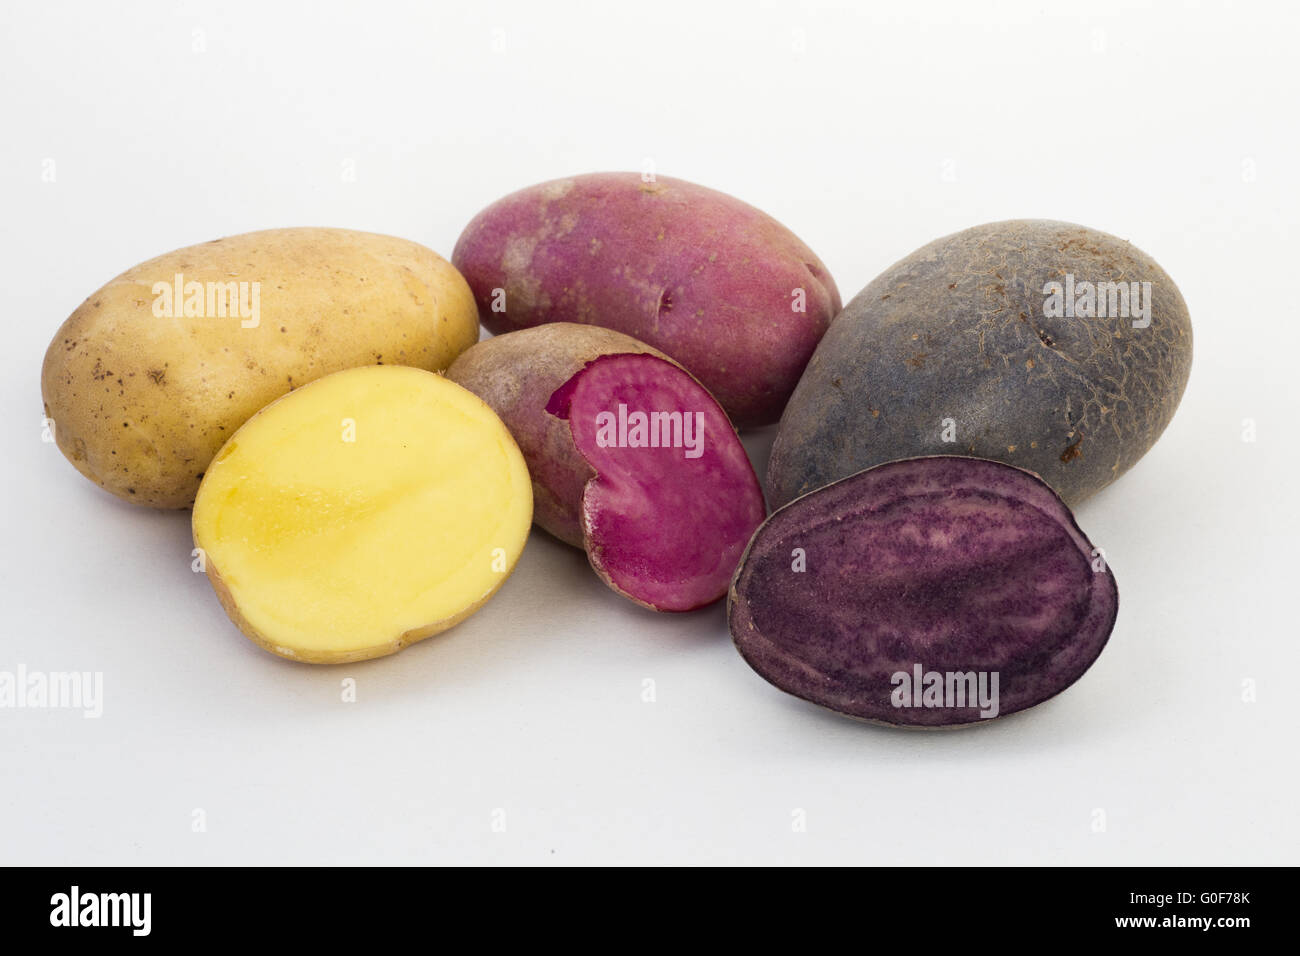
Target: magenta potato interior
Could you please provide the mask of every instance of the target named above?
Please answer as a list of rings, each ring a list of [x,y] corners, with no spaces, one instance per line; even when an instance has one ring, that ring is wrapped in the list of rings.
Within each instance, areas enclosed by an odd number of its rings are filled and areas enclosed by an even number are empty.
[[[936,707],[897,705],[898,673],[998,674],[998,716],[1022,710],[1053,696],[1077,680],[1100,654],[1116,621],[1118,598],[1114,577],[1055,493],[1032,473],[982,459],[937,456],[892,462],[857,474],[802,497],[774,513],[754,537],[734,582],[729,609],[730,630],[741,654],[762,677],[787,692],[854,717],[900,725],[943,726],[980,722],[980,706],[957,707],[955,695]],[[796,572],[799,548],[807,569]]]
[[[704,388],[683,370],[653,355],[617,353],[591,361],[551,396],[546,411],[568,421],[576,448],[596,474],[584,487],[581,520],[585,546],[592,566],[615,590],[646,606],[663,611],[690,611],[723,597],[749,538],[765,517],[765,506],[759,481],[727,416]],[[634,432],[635,413],[679,414],[684,427],[655,429],[667,439],[657,447],[631,447],[650,436]]]

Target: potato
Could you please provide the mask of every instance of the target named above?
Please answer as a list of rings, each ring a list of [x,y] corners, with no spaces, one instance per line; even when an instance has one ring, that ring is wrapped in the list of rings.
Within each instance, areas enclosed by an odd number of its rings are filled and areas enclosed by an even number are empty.
[[[596,573],[617,592],[646,607],[664,611],[687,611],[722,598],[745,545],[766,513],[758,479],[725,413],[694,378],[671,360],[634,339],[611,330],[568,323],[555,323],[491,338],[471,348],[452,365],[446,376],[478,394],[500,415],[519,443],[533,479],[536,523],[568,543],[585,549]]]
[[[710,391],[738,427],[775,423],[815,346],[840,306],[839,294],[823,263],[793,233],[764,213],[722,193],[665,176],[646,183],[638,173],[597,173],[544,183],[505,197],[477,215],[459,238],[452,258],[474,291],[484,323],[494,334],[560,321],[602,326],[632,335],[676,359]]]
[[[189,507],[210,460],[235,430],[268,402],[320,376],[349,367],[372,364],[401,364],[439,371],[478,339],[477,311],[466,283],[449,263],[417,243],[385,236],[337,229],[301,228],[249,233],[175,251],[132,268],[89,297],[60,328],[46,354],[41,380],[46,417],[53,421],[57,445],[84,475],[125,500],[157,507]]]
[[[1119,477],[1150,449],[1175,414],[1191,370],[1192,332],[1188,310],[1175,283],[1150,257],[1121,239],[1081,226],[1045,220],[1017,220],[983,225],[934,241],[886,270],[848,304],[818,348],[784,414],[769,463],[767,490],[774,507],[853,472],[890,460],[929,454],[961,454],[1003,461],[1038,473],[1072,506]]]
[[[534,522],[559,539],[578,548],[584,547],[580,520],[582,492],[592,470],[575,448],[569,424],[545,410],[552,394],[590,362],[605,354],[644,353],[667,357],[632,337],[604,328],[566,323],[553,323],[528,330],[496,336],[469,348],[445,371],[448,378],[478,395],[504,420],[525,456],[533,480]]]
[[[211,583],[228,615],[251,640],[279,656],[314,663],[356,661],[388,654],[448,628],[478,610],[505,581],[524,547],[531,521],[531,489],[524,459],[500,419],[480,399],[439,375],[413,368],[370,366],[333,373],[287,395],[254,415],[222,448],[204,476],[193,510],[193,532]]]
[[[951,455],[891,462],[835,482],[776,511],[757,532],[747,550],[729,595],[729,624],[737,649],[758,674],[782,690],[852,717],[906,727],[953,727],[978,722],[1033,707],[1074,683],[1100,655],[1117,619],[1118,595],[1113,574],[1052,490],[1029,472],[991,461]]]

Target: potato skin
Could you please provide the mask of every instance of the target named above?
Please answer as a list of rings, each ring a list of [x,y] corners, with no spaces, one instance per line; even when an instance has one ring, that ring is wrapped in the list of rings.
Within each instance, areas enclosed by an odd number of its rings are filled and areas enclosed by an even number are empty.
[[[639,173],[604,173],[583,175],[536,185],[501,199],[477,215],[459,238],[452,258],[473,289],[485,327],[496,334],[558,321],[604,326],[640,339],[674,358],[706,386],[739,428],[776,422],[810,355],[841,305],[838,291],[824,265],[802,241],[770,216],[724,193],[665,176],[645,183]],[[795,289],[804,291],[804,312],[793,310]],[[504,312],[496,297],[504,289]]]
[[[627,335],[604,328],[567,323],[554,323],[497,336],[474,345],[456,360],[446,372],[446,378],[470,390],[491,407],[506,424],[527,461],[533,485],[534,523],[573,547],[585,548],[580,520],[582,492],[594,472],[576,447],[569,422],[545,411],[550,396],[590,362],[607,354],[645,353],[672,361],[655,349]]]
[[[46,354],[41,376],[46,417],[54,420],[56,443],[78,470],[110,492],[132,502],[162,508],[190,507],[205,469],[222,444],[252,415],[279,396],[326,374],[355,366],[388,363],[440,371],[478,339],[477,313],[468,285],[449,263],[427,248],[399,238],[340,229],[292,228],[242,234],[174,251],[131,268],[89,297],[59,328]],[[259,322],[246,328],[234,317],[157,317],[153,284],[172,283],[177,273],[187,282],[259,283]]]
[[[1153,445],[1173,417],[1190,375],[1193,334],[1186,305],[1174,282],[1147,254],[1119,238],[1078,225],[1046,220],[1016,220],[983,225],[931,242],[886,270],[847,305],[817,349],[784,414],[769,462],[767,490],[773,508],[852,473],[892,460],[927,455],[965,455],[1001,461],[1037,473],[1073,507],[1125,472]],[[1136,329],[1130,318],[1047,317],[1044,284],[1063,281],[1068,272],[1079,282],[1150,282],[1151,325]]]

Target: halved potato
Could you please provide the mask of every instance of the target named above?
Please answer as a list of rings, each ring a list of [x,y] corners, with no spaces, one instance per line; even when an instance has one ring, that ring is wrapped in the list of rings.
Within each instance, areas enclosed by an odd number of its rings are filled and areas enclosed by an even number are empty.
[[[482,606],[511,572],[526,540],[532,517],[531,479],[518,447],[496,414],[472,393],[434,373],[408,367],[371,366],[334,373],[288,394],[253,416],[220,450],[202,481],[192,514],[196,546],[202,550],[209,578],[228,615],[249,638],[276,655],[314,663],[357,661],[392,653],[458,623]]]

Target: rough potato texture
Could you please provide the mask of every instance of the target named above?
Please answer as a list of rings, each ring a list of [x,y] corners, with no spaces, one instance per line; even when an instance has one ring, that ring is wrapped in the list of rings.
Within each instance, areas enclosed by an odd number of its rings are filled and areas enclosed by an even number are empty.
[[[660,352],[629,336],[607,329],[570,323],[555,323],[485,339],[462,354],[446,372],[446,377],[481,397],[506,423],[524,455],[533,481],[534,520],[540,527],[574,547],[585,548],[580,521],[582,492],[594,472],[575,446],[569,423],[545,411],[552,394],[592,361],[609,354],[648,353],[666,359]]]
[[[893,462],[853,475],[803,497],[774,513],[752,538],[728,596],[732,637],[744,658],[764,679],[792,694],[856,718],[906,727],[956,727],[1023,710],[1054,696],[1078,679],[1101,653],[1116,620],[1119,599],[1113,575],[1054,492],[1031,473],[999,463],[971,458],[939,456]]]
[[[114,494],[135,503],[168,508],[189,507],[212,456],[247,419],[274,399],[323,375],[354,366],[392,364],[440,370],[478,339],[477,311],[469,287],[451,265],[429,249],[403,239],[338,229],[296,228],[243,234],[172,252],[132,268],[89,297],[59,329],[46,354],[41,377],[46,416],[54,421],[57,445],[83,474]],[[246,282],[244,302],[251,306],[254,282],[258,291],[256,317],[209,312],[208,288]],[[201,314],[187,316],[184,301],[175,301],[168,316],[154,284],[174,285],[176,276],[200,285]]]
[[[784,413],[769,463],[767,492],[775,506],[859,470],[894,459],[930,454],[965,454],[1007,462],[1038,473],[1071,505],[1089,497],[1130,468],[1154,443],[1173,417],[1189,377],[1192,354],[1192,331],[1187,308],[1174,282],[1148,255],[1121,239],[1077,225],[1043,220],[1017,220],[979,226],[932,242],[885,271],[847,305],[819,346]],[[1139,316],[1051,315],[1045,286],[1068,279],[1078,283],[1149,283],[1150,323]]]
[[[646,183],[638,173],[597,173],[543,183],[503,198],[476,216],[461,236],[452,257],[474,291],[484,324],[496,334],[558,321],[604,326],[632,335],[676,359],[706,386],[738,427],[775,423],[820,337],[840,306],[839,294],[823,263],[793,233],[764,213],[720,192],[664,176]]]

